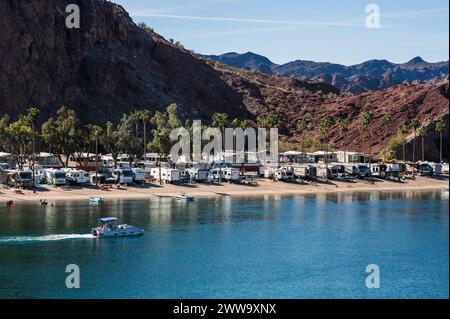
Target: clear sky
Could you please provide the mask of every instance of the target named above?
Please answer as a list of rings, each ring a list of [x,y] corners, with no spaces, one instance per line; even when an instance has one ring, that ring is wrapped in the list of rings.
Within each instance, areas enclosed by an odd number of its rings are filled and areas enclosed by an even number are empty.
[[[355,64],[371,59],[387,59],[393,62],[405,62],[416,56],[421,56],[424,60],[432,62],[449,59],[449,7],[448,0],[373,0],[369,1],[351,0],[317,0],[313,1],[285,0],[112,0],[124,6],[136,23],[144,21],[157,32],[167,38],[172,38],[180,42],[186,47],[202,54],[220,54],[228,52],[237,52],[242,53],[250,51],[264,55],[276,63],[284,63],[294,60],[326,61],[348,65]],[[378,5],[380,12],[380,28],[367,28],[365,24],[367,15],[366,6],[371,3]]]

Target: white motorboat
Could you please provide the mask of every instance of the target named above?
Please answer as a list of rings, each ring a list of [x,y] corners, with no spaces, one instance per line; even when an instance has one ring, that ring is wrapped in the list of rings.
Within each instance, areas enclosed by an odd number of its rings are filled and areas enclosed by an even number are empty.
[[[99,219],[99,226],[92,229],[92,235],[99,238],[104,237],[116,237],[131,236],[142,235],[144,232],[144,230],[135,226],[125,224],[119,225],[115,225],[118,220],[116,217],[106,217]]]
[[[99,197],[90,197],[90,201],[91,203],[95,203],[98,204],[103,202],[104,200],[103,198]]]
[[[193,199],[193,197],[188,195],[182,194],[184,195],[175,195],[174,197],[180,200],[192,201]]]

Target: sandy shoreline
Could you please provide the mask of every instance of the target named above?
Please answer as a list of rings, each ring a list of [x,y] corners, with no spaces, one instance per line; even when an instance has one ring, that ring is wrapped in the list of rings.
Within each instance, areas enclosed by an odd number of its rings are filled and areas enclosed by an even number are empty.
[[[225,183],[212,185],[208,184],[188,185],[160,185],[156,183],[139,186],[130,186],[125,189],[115,189],[104,191],[91,187],[71,187],[66,190],[59,188],[40,190],[35,193],[25,189],[22,194],[15,194],[12,189],[0,189],[0,201],[4,202],[11,200],[18,202],[37,202],[41,199],[45,199],[50,202],[59,201],[87,200],[92,196],[101,197],[105,200],[130,199],[148,199],[160,197],[172,197],[176,195],[186,194],[195,197],[247,196],[284,195],[296,195],[351,192],[384,191],[393,191],[430,190],[449,189],[449,180],[447,176],[438,179],[418,177],[415,181],[409,180],[400,183],[378,180],[373,184],[363,181],[351,183],[333,181],[329,184],[320,183],[316,185],[283,183],[262,179],[257,180],[258,186],[237,185]]]

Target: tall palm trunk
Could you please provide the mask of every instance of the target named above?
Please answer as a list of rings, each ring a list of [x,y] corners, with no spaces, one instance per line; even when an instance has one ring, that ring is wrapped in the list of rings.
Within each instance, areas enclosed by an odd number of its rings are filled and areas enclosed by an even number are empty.
[[[147,127],[145,119],[143,122],[143,140],[144,146],[143,144],[144,148],[143,146],[144,154],[144,162],[146,157],[147,151]]]
[[[158,155],[159,169],[159,182],[161,186],[162,184],[162,169],[161,154]]]
[[[416,145],[416,131],[414,128],[414,132],[413,147],[413,152],[412,156],[413,168],[412,172],[413,174],[413,179],[415,175],[414,165],[415,163],[415,159]]]
[[[33,122],[32,127],[32,140],[33,148],[32,153],[33,151],[32,158],[32,174],[33,186],[33,190],[35,187],[35,167],[36,155],[35,138],[35,126]]]
[[[96,142],[95,151],[96,155],[95,160],[95,184],[97,187],[98,183],[98,136],[96,136]]]
[[[424,144],[425,137],[422,137],[422,142],[421,140],[422,144],[422,162],[426,161],[425,160]]]
[[[443,134],[441,130],[440,135],[440,163],[444,162],[443,161]]]

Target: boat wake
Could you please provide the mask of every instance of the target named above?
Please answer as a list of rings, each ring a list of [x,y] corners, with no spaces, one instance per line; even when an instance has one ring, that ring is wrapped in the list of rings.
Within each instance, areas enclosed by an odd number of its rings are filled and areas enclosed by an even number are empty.
[[[4,237],[0,237],[0,243],[19,243],[36,242],[57,241],[73,239],[83,239],[94,238],[92,234],[51,234],[53,235],[35,236],[18,236]]]

